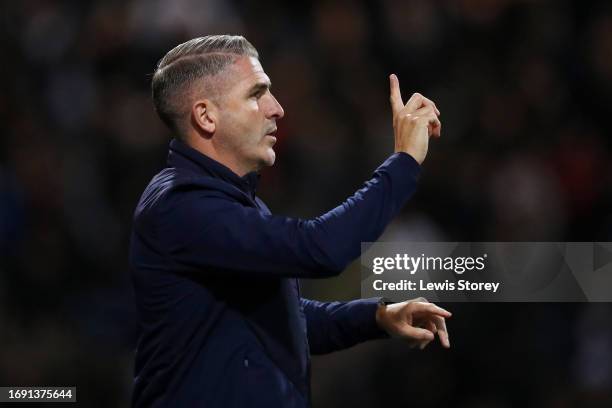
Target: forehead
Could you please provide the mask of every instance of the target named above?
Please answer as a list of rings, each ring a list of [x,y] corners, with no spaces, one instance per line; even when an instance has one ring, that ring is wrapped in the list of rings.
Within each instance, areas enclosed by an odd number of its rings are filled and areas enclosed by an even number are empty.
[[[251,57],[247,57],[243,56],[238,58],[232,67],[232,71],[230,75],[231,87],[247,88],[259,83],[269,84],[270,80],[266,73],[265,73],[261,64],[258,59]]]

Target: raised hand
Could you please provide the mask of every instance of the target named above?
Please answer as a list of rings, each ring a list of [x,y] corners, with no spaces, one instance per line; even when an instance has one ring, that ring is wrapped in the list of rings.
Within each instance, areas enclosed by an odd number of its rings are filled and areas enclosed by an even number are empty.
[[[410,154],[420,165],[424,160],[428,151],[429,136],[438,138],[441,134],[441,123],[438,117],[440,113],[435,104],[435,103],[418,93],[413,94],[405,105],[402,99],[398,77],[393,73],[390,77],[390,99],[393,116],[393,123],[395,143],[395,152],[404,152]]]

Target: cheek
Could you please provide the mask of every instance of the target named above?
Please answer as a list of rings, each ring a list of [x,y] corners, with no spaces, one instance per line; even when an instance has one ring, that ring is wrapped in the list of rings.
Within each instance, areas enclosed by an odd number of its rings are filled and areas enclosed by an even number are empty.
[[[256,100],[250,100],[239,106],[228,106],[224,114],[221,119],[220,123],[231,144],[238,150],[250,149],[261,144],[263,137],[262,132],[265,119],[261,111],[261,107]]]
[[[232,134],[236,138],[240,139],[244,139],[249,132],[253,126],[252,112],[245,109],[239,111],[235,110],[231,112],[224,116],[223,124],[224,128],[228,130],[228,133]]]
[[[238,116],[237,121],[244,127],[248,127],[252,131],[256,130],[255,127],[261,126],[262,118],[260,108],[256,101],[252,101],[242,108],[237,116]]]

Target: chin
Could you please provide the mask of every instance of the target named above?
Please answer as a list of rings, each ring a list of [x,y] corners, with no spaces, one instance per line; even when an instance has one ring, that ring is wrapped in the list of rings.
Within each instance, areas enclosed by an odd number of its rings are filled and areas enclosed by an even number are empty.
[[[270,151],[266,152],[258,157],[257,158],[255,171],[259,171],[260,170],[264,167],[269,167],[274,165],[275,161],[275,153],[274,151],[270,149]]]
[[[267,159],[265,160],[265,164],[266,166],[270,166],[274,165],[276,157],[275,151],[274,150],[270,148],[268,152],[267,153]]]

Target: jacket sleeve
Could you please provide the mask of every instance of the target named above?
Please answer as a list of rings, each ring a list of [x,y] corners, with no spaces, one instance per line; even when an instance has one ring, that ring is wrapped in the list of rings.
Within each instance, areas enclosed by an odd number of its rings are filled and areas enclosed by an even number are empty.
[[[378,327],[375,317],[380,298],[370,298],[344,302],[322,302],[306,299],[300,300],[306,319],[308,340],[311,354],[323,354],[347,348],[359,343],[369,340],[389,337],[386,333]]]
[[[254,276],[313,278],[337,275],[351,262],[361,254],[361,242],[373,242],[380,236],[388,224],[414,192],[420,167],[412,157],[404,153],[396,153],[388,158],[375,172],[372,178],[359,190],[339,206],[319,217],[307,220],[267,214],[217,193],[198,190],[177,194],[167,207],[156,216],[155,235],[160,242],[159,247],[165,252],[164,257],[176,267],[188,271],[209,271],[213,273],[236,274]]]

